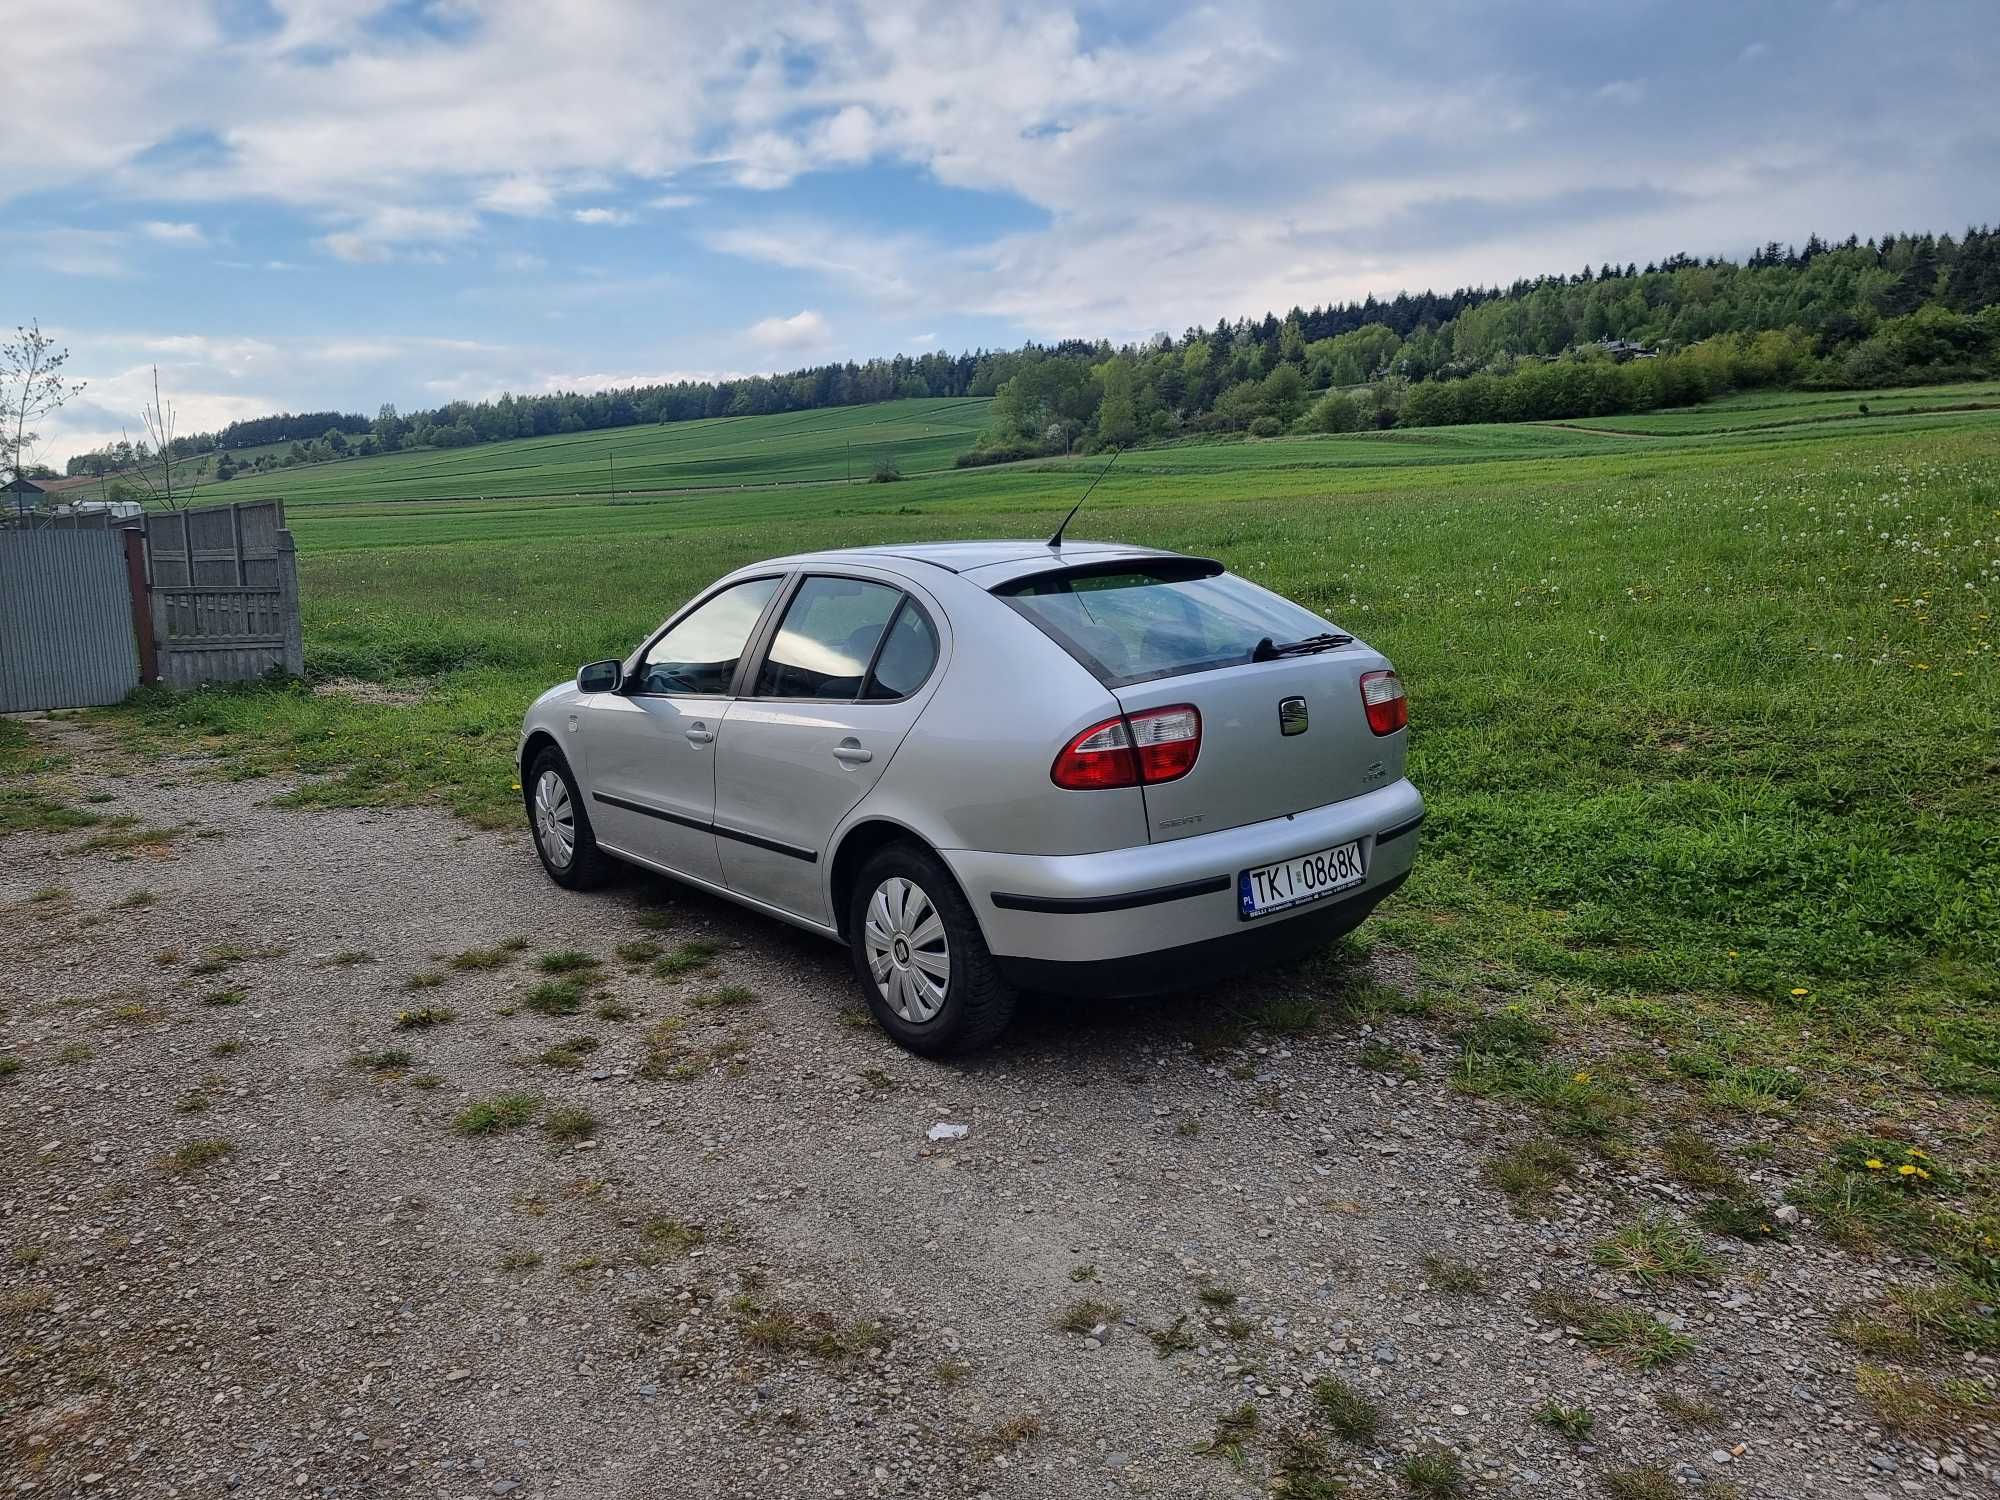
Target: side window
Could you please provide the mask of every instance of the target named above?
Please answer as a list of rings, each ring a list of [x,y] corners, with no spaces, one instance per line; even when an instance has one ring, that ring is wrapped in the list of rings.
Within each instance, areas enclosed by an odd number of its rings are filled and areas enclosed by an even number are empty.
[[[811,577],[804,581],[788,606],[780,628],[759,671],[753,693],[759,697],[853,700],[858,697],[874,653],[902,598],[900,591],[885,585],[851,578]]]
[[[726,695],[748,638],[781,580],[775,577],[749,580],[718,593],[672,627],[647,649],[641,670],[640,692],[664,695]]]
[[[938,640],[931,623],[914,603],[906,599],[894,622],[882,647],[863,697],[870,700],[894,699],[907,696],[923,685],[936,663],[939,652]]]

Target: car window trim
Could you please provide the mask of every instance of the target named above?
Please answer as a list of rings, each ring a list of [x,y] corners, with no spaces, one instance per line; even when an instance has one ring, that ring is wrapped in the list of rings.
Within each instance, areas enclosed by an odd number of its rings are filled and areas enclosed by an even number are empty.
[[[620,693],[625,697],[725,702],[737,696],[735,690],[742,681],[743,663],[769,623],[774,602],[790,597],[785,582],[793,576],[781,569],[722,580],[702,593],[669,618],[644,641],[631,658],[632,664]],[[731,589],[773,578],[780,583],[750,631],[731,678],[730,688],[721,693],[663,693],[632,686],[633,682],[642,682],[646,656],[660,640],[705,605]]]
[[[842,571],[800,570],[781,593],[781,608],[761,628],[765,638],[758,640],[755,662],[740,668],[733,696],[744,702],[805,703],[886,706],[904,703],[922,691],[934,677],[943,655],[943,637],[930,613],[908,588],[883,578]],[[748,691],[759,675],[793,599],[809,581],[819,578],[838,578],[894,589],[900,597],[877,640],[855,696],[845,699],[790,695],[763,695]],[[933,659],[929,670],[910,692],[893,698],[870,698],[865,695],[883,650],[905,607],[914,608],[930,630],[934,645]]]

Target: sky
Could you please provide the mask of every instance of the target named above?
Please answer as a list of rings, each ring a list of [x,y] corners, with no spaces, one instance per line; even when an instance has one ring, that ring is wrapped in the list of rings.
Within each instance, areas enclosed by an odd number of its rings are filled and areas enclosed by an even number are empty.
[[[154,366],[184,434],[279,410],[351,409],[790,369],[827,360],[1069,337],[1132,339],[1238,315],[1686,253],[1740,256],[1760,243],[2000,221],[2000,32],[1991,0],[1549,0],[1454,4],[1280,0],[1189,6],[1154,0],[1077,5],[634,0],[5,0],[10,65],[0,147],[0,326],[36,319],[72,351],[69,371],[89,387],[42,430],[43,462],[140,429]]]

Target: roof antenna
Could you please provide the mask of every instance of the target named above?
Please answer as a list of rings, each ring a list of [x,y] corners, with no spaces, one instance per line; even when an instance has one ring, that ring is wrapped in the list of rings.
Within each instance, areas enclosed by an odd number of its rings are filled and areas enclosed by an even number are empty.
[[[1110,458],[1049,539],[1046,545],[1053,550],[1060,551],[1064,532],[1083,504],[1122,452],[1122,448],[1115,448]]]

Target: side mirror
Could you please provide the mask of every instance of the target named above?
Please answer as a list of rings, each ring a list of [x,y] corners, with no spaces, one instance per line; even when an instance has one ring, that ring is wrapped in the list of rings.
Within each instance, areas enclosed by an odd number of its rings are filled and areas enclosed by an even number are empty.
[[[623,684],[623,664],[621,660],[612,659],[587,664],[579,669],[576,679],[577,690],[587,693],[615,691]]]

